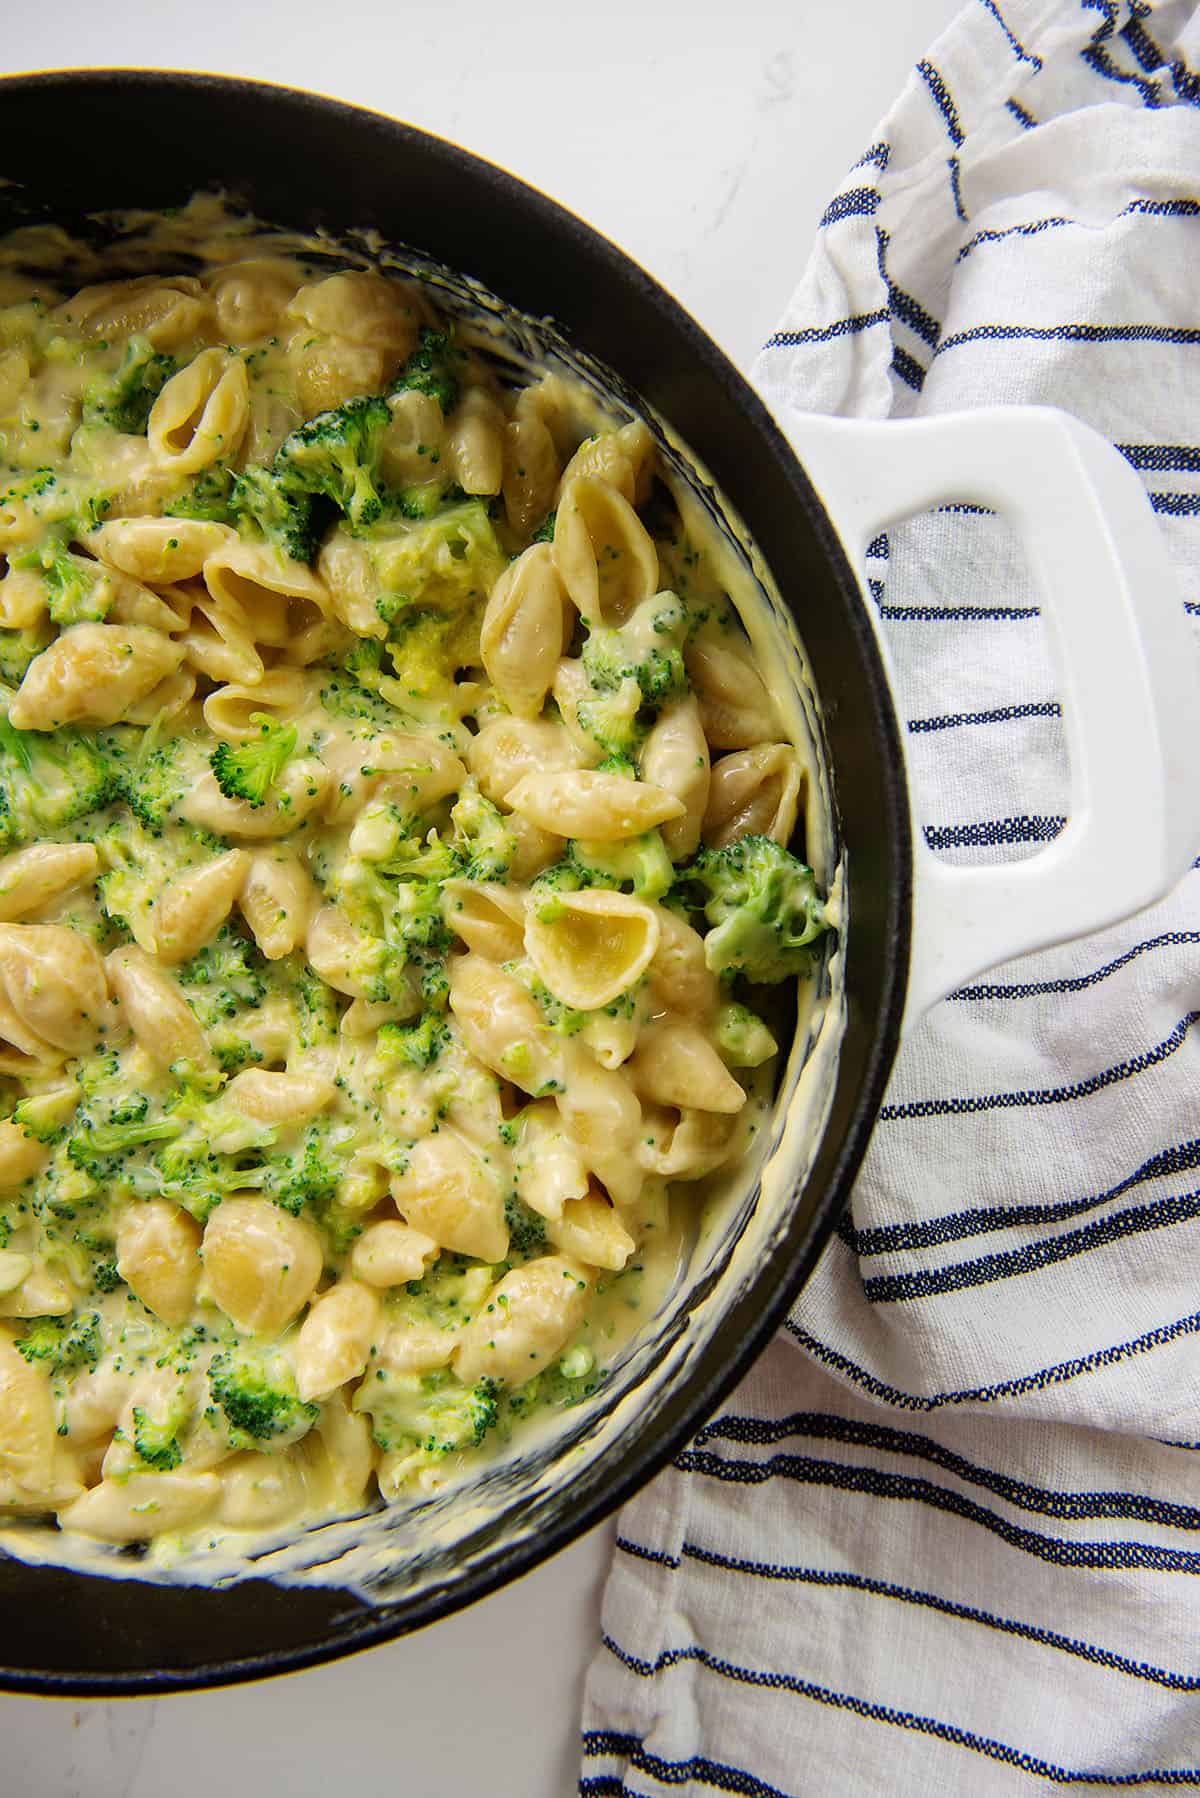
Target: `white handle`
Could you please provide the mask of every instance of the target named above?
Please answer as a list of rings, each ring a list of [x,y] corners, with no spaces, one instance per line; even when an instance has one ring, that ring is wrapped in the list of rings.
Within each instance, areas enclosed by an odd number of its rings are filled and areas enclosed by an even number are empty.
[[[961,868],[937,859],[914,824],[913,940],[904,1028],[973,975],[1014,956],[1101,928],[1154,902],[1172,888],[1200,849],[1200,783],[1193,770],[1200,715],[1200,670],[1177,583],[1142,485],[1121,456],[1102,437],[1063,412],[1009,406],[909,421],[863,422],[788,411],[782,421],[863,585],[890,678],[891,668],[878,610],[866,595],[862,552],[883,527],[948,500],[981,504],[1006,515],[1022,541],[1056,654],[1073,775],[1069,823],[1036,858],[1000,866]]]

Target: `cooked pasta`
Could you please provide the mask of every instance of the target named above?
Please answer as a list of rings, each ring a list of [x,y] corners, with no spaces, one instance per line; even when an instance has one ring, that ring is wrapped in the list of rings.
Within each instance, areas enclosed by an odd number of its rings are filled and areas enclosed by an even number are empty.
[[[235,259],[60,293],[44,287],[0,312],[0,544],[7,563],[0,584],[0,1510],[115,1545],[174,1538],[196,1545],[432,1492],[531,1426],[597,1393],[624,1336],[648,1314],[643,1272],[657,1245],[668,1258],[703,1199],[693,1186],[744,1151],[770,1093],[782,1011],[765,989],[810,972],[827,921],[812,873],[788,850],[804,803],[804,769],[716,571],[687,536],[646,421],[611,415],[553,373],[513,385],[436,314],[418,279],[305,262],[246,241]]]

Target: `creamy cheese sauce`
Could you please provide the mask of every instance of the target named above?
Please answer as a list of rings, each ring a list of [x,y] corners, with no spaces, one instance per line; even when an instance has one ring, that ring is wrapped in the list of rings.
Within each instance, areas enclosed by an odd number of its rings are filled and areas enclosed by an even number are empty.
[[[366,239],[339,244],[265,230],[204,198],[166,219],[127,214],[119,223],[121,289],[70,297],[74,285],[106,280],[112,257],[35,228],[0,246],[0,426],[10,486],[1,503],[0,651],[16,822],[0,872],[0,916],[0,1080],[8,1094],[7,1241],[0,1253],[0,1496],[16,1520],[0,1536],[9,1553],[122,1576],[215,1581],[251,1572],[347,1584],[380,1601],[437,1570],[510,1508],[560,1488],[650,1418],[777,1239],[825,1122],[840,1035],[844,889],[815,692],[794,623],[745,533],[667,424],[636,418],[546,326],[516,319],[471,283]],[[813,948],[791,957],[796,1021],[785,1068],[767,1048],[779,1006],[707,946],[723,888],[689,873],[740,840],[790,842],[797,827],[812,871]],[[117,711],[94,696],[128,671],[44,664],[99,623],[152,660]],[[374,446],[331,458],[295,434],[363,393],[388,396]],[[68,940],[26,935],[46,928],[83,947],[53,1016],[17,1003],[27,968]],[[96,854],[66,885],[21,904],[22,853],[87,844]],[[29,800],[29,747],[56,746],[56,810]],[[110,782],[83,811],[64,801],[83,743]],[[47,1403],[54,1440],[20,1438],[12,1406]],[[744,880],[729,908],[740,930],[757,900]]]

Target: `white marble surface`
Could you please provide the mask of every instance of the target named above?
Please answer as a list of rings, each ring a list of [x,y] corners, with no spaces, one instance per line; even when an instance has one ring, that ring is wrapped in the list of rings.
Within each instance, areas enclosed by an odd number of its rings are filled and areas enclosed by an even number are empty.
[[[124,0],[117,8],[64,0],[25,9],[4,36],[7,71],[83,65],[161,66],[238,73],[326,92],[410,120],[504,165],[589,219],[658,276],[743,366],[782,308],[830,191],[863,148],[913,63],[956,11],[955,0],[859,0],[851,9],[804,0],[742,0],[734,7],[656,0],[574,8],[569,0],[512,0],[504,9],[471,0],[436,6],[274,0],[210,9],[173,0]],[[325,1668],[250,1687],[157,1700],[81,1703],[0,1696],[0,1793],[5,1798],[194,1798],[315,1798],[350,1786],[366,1798],[395,1791],[412,1798],[563,1798],[575,1788],[575,1740],[582,1675],[594,1643],[608,1533],[600,1530],[509,1590],[417,1636]]]

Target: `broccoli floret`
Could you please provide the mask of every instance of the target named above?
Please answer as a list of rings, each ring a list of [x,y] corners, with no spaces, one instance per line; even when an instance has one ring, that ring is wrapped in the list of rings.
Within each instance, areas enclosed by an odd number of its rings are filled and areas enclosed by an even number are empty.
[[[183,1125],[175,1119],[165,1118],[154,1122],[106,1123],[79,1130],[67,1140],[67,1154],[71,1164],[98,1180],[111,1179],[119,1175],[122,1162],[131,1150],[152,1143],[172,1141],[182,1133]]]
[[[229,524],[236,522],[231,500],[235,479],[234,473],[219,461],[199,474],[191,486],[164,508],[165,515]]]
[[[450,814],[453,831],[453,845],[463,861],[465,877],[475,881],[503,881],[516,854],[517,838],[504,816],[494,804],[481,793],[473,780],[468,780],[462,787]]]
[[[624,758],[636,752],[645,738],[647,726],[641,716],[644,702],[640,686],[632,675],[628,675],[610,690],[592,690],[591,696],[580,700],[576,709],[578,724],[609,754]]]
[[[381,1055],[417,1069],[424,1069],[436,1060],[449,1039],[449,1033],[443,1018],[437,1011],[427,1010],[418,1021],[412,1024],[386,1023],[380,1027],[378,1034],[378,1048]]]
[[[430,1461],[479,1445],[498,1420],[497,1384],[487,1377],[468,1387],[447,1371],[440,1371],[424,1374],[389,1372],[383,1380],[368,1379],[355,1397],[355,1408],[370,1410],[374,1439],[382,1448],[417,1451]]]
[[[181,738],[172,738],[159,743],[150,732],[112,731],[102,739],[112,770],[114,796],[123,800],[139,824],[152,835],[159,836],[167,823],[171,821],[197,771],[186,768]]]
[[[266,1360],[243,1348],[233,1351],[224,1351],[213,1358],[207,1374],[212,1397],[226,1417],[234,1442],[243,1447],[260,1447],[265,1441],[284,1446],[286,1442],[298,1440],[319,1417],[318,1405],[302,1402],[296,1394],[295,1383],[286,1359],[276,1356]]]
[[[286,1155],[267,1158],[261,1189],[291,1215],[298,1215],[307,1207],[320,1214],[335,1197],[339,1183],[345,1177],[351,1132],[346,1125],[338,1126],[321,1119],[309,1125],[297,1149]]]
[[[235,518],[252,520],[268,542],[285,555],[303,563],[309,563],[315,555],[325,521],[315,495],[305,492],[289,491],[276,473],[260,466],[250,466],[235,479],[228,504]]]
[[[812,966],[812,944],[829,928],[812,870],[767,836],[755,835],[738,839],[721,850],[702,849],[682,873],[681,880],[704,891],[703,910],[710,927],[705,939],[705,958],[709,969],[721,974],[739,973],[755,983],[775,983]]]
[[[52,641],[54,634],[47,620],[43,619],[36,625],[18,629],[0,628],[0,678],[6,685],[15,688],[21,684],[30,664]]]
[[[557,510],[553,509],[546,516],[531,538],[531,543],[552,542],[554,537],[557,517]]]
[[[636,680],[644,705],[655,710],[686,689],[687,679],[681,648],[689,625],[684,607],[676,595],[666,591],[642,602],[624,625],[618,628],[592,626],[582,649],[582,661],[592,686],[601,692],[616,691],[628,679]]]
[[[505,1217],[509,1232],[509,1258],[528,1258],[544,1253],[546,1249],[545,1222],[541,1216],[514,1193],[505,1198]]]
[[[95,1367],[103,1350],[99,1313],[91,1312],[69,1317],[40,1317],[32,1320],[15,1343],[18,1352],[30,1363],[42,1363],[50,1373],[57,1375],[84,1366]]]
[[[732,1002],[722,1006],[717,1015],[715,1033],[717,1046],[725,1060],[733,1067],[752,1068],[761,1065],[777,1052],[777,1044],[770,1030],[756,1014],[740,1003]]]
[[[108,1257],[94,1262],[92,1275],[94,1289],[102,1294],[108,1294],[116,1290],[122,1283],[115,1259]]]
[[[139,1460],[152,1469],[161,1472],[169,1471],[180,1464],[182,1455],[178,1440],[179,1418],[173,1413],[164,1420],[156,1420],[141,1407],[135,1406],[132,1413],[134,1430],[134,1447]]]
[[[16,731],[6,717],[0,717],[0,844],[11,846],[34,840],[107,806],[116,795],[117,781],[113,765],[97,740],[65,727],[52,733]]]
[[[240,1011],[257,1008],[265,997],[264,960],[256,946],[226,922],[212,940],[177,970],[177,976],[202,1028],[208,1030],[237,1016]]]
[[[453,346],[447,334],[428,327],[421,327],[418,346],[410,355],[393,387],[392,392],[412,390],[427,394],[436,399],[444,415],[448,415],[457,403],[460,387],[457,369],[464,359],[463,354]]]
[[[256,809],[263,804],[269,790],[278,780],[283,768],[295,750],[298,735],[296,726],[280,724],[263,713],[252,713],[250,721],[258,726],[258,734],[235,747],[226,742],[220,742],[210,757],[210,764],[218,786],[226,797],[243,800]]]
[[[570,841],[567,847],[567,859],[576,872],[579,886],[619,888],[629,886],[635,895],[652,901],[661,898],[673,884],[675,871],[660,832],[655,828],[637,837],[617,842]]]
[[[90,389],[84,403],[84,422],[106,424],[118,432],[133,435],[145,434],[149,414],[161,390],[176,369],[176,363],[170,356],[157,352],[147,338],[135,335],[129,341],[120,367],[112,377]]]
[[[39,574],[50,619],[61,627],[102,620],[110,608],[114,594],[98,563],[70,552],[58,538],[50,537],[38,546],[12,558],[12,567]]]
[[[339,408],[320,413],[292,432],[280,447],[273,461],[273,472],[284,495],[325,495],[357,528],[375,522],[382,512],[382,501],[376,486],[377,465],[382,438],[392,418],[384,397],[374,396],[352,399]]]

